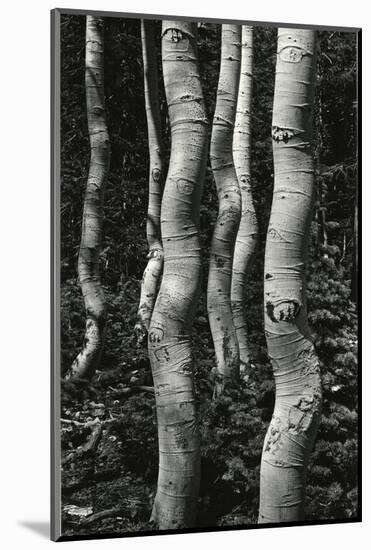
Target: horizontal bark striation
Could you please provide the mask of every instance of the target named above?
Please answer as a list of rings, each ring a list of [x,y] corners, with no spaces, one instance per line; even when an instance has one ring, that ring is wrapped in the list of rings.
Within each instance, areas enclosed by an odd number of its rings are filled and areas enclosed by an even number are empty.
[[[199,207],[205,171],[207,146],[207,121],[197,61],[196,34],[196,24],[178,21],[163,21],[162,54],[165,89],[168,106],[171,132],[171,155],[161,208],[161,228],[164,251],[164,271],[160,289],[153,313],[149,331],[149,352],[154,382],[159,440],[159,472],[157,490],[151,519],[159,529],[176,529],[194,526],[200,473],[200,451],[193,381],[193,365],[191,353],[191,331],[200,288],[201,254],[199,231]]]
[[[91,151],[90,164],[84,203],[81,240],[78,261],[78,274],[85,305],[86,315],[86,327],[83,348],[74,361],[66,378],[75,377],[90,378],[94,373],[100,358],[104,341],[104,333],[106,318],[106,307],[104,294],[101,283],[99,268],[99,260],[102,236],[103,206],[104,191],[109,171],[110,151],[110,145],[105,114],[104,85],[104,66],[103,19],[98,17],[86,16],[86,54],[85,75],[86,97],[88,127]]]
[[[241,215],[241,193],[233,161],[233,137],[238,91],[241,51],[241,27],[237,25],[222,25],[222,40],[220,73],[217,92],[217,97],[211,139],[210,158],[219,200],[219,210],[211,244],[209,273],[207,293],[208,316],[214,344],[216,359],[216,378],[214,396],[220,395],[226,384],[237,382],[239,371],[239,358],[238,343],[232,315],[231,300],[231,283],[234,246]]]
[[[321,406],[321,388],[319,362],[311,340],[307,319],[305,281],[305,269],[307,258],[307,249],[315,187],[314,162],[311,145],[312,135],[312,113],[316,58],[316,40],[314,31],[292,29],[279,29],[272,130],[275,178],[272,208],[267,237],[265,261],[265,327],[269,355],[272,363],[276,386],[276,398],[273,416],[266,436],[262,455],[259,523],[271,523],[302,520],[304,513],[305,481],[307,465],[319,423]]]
[[[248,26],[242,26],[241,69],[240,74],[238,98],[234,133],[233,138],[233,158],[241,194],[241,216],[234,251],[231,290],[231,300],[233,319],[239,347],[240,372],[246,371],[251,362],[248,338],[247,321],[245,309],[245,288],[247,281],[248,272],[252,262],[258,231],[257,218],[251,192],[251,113],[253,78],[253,28]]]
[[[143,275],[135,332],[139,343],[143,341],[147,334],[161,279],[163,267],[163,252],[160,221],[162,186],[164,179],[163,171],[161,126],[156,48],[154,36],[154,21],[141,20],[141,31],[143,58],[144,84],[145,103],[148,133],[148,140],[150,164],[149,169],[149,194],[146,233],[149,250],[148,257],[148,262]]]

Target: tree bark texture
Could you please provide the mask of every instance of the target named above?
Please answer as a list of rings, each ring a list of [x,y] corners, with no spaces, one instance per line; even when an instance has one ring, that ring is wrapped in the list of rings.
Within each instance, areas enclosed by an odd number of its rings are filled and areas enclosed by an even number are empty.
[[[304,515],[305,482],[307,465],[319,423],[322,400],[319,363],[310,335],[307,318],[305,274],[310,225],[312,216],[315,188],[314,158],[312,151],[313,101],[316,64],[316,33],[309,30],[279,28],[278,33],[277,57],[272,129],[275,179],[272,208],[267,236],[265,260],[265,328],[269,355],[273,367],[276,389],[276,400],[273,414],[264,443],[261,466],[260,501],[259,523],[273,523],[303,520]]]
[[[211,245],[207,297],[208,315],[214,344],[216,359],[216,373],[214,391],[214,396],[218,396],[223,390],[226,384],[237,382],[239,371],[239,357],[238,342],[233,321],[231,302],[231,287],[233,252],[241,214],[241,194],[233,160],[233,137],[237,103],[241,55],[241,27],[237,25],[222,25],[222,39],[220,72],[218,84],[216,105],[211,138],[210,159],[219,201],[219,210]]]
[[[240,373],[249,366],[251,361],[249,349],[246,311],[245,310],[245,288],[248,273],[253,257],[258,231],[257,219],[251,191],[251,169],[250,165],[251,139],[251,111],[253,80],[253,28],[248,26],[242,26],[241,65],[238,98],[233,143],[233,159],[241,193],[241,217],[234,250],[231,290],[231,300],[233,319],[239,347]]]
[[[93,16],[86,16],[86,43],[85,76],[87,116],[91,153],[89,171],[84,202],[81,240],[78,261],[78,274],[85,305],[86,315],[86,326],[83,347],[73,363],[67,377],[89,378],[93,375],[99,361],[103,347],[106,318],[106,304],[99,271],[99,260],[102,236],[103,206],[104,191],[109,171],[110,151],[110,145],[105,113],[104,84],[104,31],[102,18]]]
[[[164,273],[152,317],[149,332],[149,352],[155,388],[159,447],[159,472],[157,490],[151,519],[159,529],[176,529],[194,526],[200,474],[200,448],[193,380],[193,364],[191,352],[191,331],[199,296],[201,272],[201,253],[199,231],[199,210],[207,156],[207,120],[197,61],[196,24],[179,21],[163,21],[162,34],[162,52],[164,80],[171,132],[171,157],[161,206],[161,228],[164,251]]]
[[[154,21],[141,20],[141,27],[144,79],[145,104],[147,121],[150,164],[149,169],[149,194],[147,220],[147,240],[149,249],[147,265],[142,278],[140,301],[137,315],[138,319],[135,328],[138,342],[143,341],[147,334],[161,279],[163,267],[163,252],[160,221],[161,199],[164,175],[163,174],[161,124],[158,85],[157,56],[154,34]]]

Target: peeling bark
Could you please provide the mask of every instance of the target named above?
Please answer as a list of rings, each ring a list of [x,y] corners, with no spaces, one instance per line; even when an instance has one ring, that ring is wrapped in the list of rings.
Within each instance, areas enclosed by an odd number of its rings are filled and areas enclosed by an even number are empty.
[[[194,526],[200,474],[200,447],[193,381],[193,365],[191,353],[191,332],[200,289],[201,265],[201,253],[199,233],[199,209],[207,156],[207,121],[201,83],[197,63],[196,24],[180,21],[163,21],[162,34],[162,53],[165,90],[169,111],[171,134],[171,150],[170,163],[161,206],[161,228],[164,251],[164,271],[149,330],[149,351],[155,391],[159,446],[159,472],[157,490],[151,519],[158,529],[176,529]]]
[[[319,362],[312,342],[308,326],[305,289],[307,253],[315,190],[314,160],[312,150],[312,115],[316,59],[316,33],[308,30],[280,28],[278,32],[278,43],[272,129],[275,178],[273,200],[266,245],[264,290],[265,304],[265,328],[269,355],[272,363],[276,387],[276,398],[274,412],[264,443],[261,466],[260,504],[259,523],[273,523],[303,520],[304,514],[305,483],[307,466],[320,419],[321,403],[321,388]]]
[[[106,319],[106,305],[99,272],[99,257],[101,249],[104,191],[109,171],[110,145],[105,114],[104,85],[104,38],[103,19],[99,17],[86,16],[86,49],[85,76],[87,115],[91,152],[89,173],[87,183],[84,204],[81,239],[78,262],[78,269],[79,281],[84,299],[86,314],[86,326],[83,347],[71,366],[66,378],[91,378],[99,362],[104,342],[104,334]]]
[[[149,249],[147,265],[142,278],[140,301],[137,315],[138,319],[134,330],[139,344],[146,338],[161,279],[163,267],[163,250],[161,236],[160,218],[162,189],[164,180],[161,143],[161,124],[159,104],[158,81],[158,73],[156,63],[156,47],[154,37],[154,22],[147,20],[141,20],[141,27],[144,79],[145,102],[148,132],[148,139],[150,163],[149,170],[149,194],[147,220],[147,240]]]
[[[249,349],[246,314],[244,309],[245,295],[245,287],[256,244],[258,229],[256,214],[251,192],[251,170],[250,163],[251,141],[251,115],[253,75],[253,28],[248,26],[242,26],[241,66],[238,97],[235,126],[233,140],[233,158],[241,194],[241,217],[234,250],[231,290],[231,300],[233,319],[239,347],[240,373],[248,368],[251,361]]]
[[[233,159],[233,136],[236,113],[241,55],[241,27],[237,25],[222,25],[222,41],[220,73],[217,92],[217,99],[213,123],[210,152],[210,159],[216,185],[219,203],[219,210],[211,244],[209,273],[207,293],[208,316],[214,344],[216,359],[216,376],[214,390],[215,397],[221,394],[227,384],[236,383],[239,376],[239,357],[238,342],[233,321],[231,301],[231,287],[233,252],[241,214],[241,194]]]

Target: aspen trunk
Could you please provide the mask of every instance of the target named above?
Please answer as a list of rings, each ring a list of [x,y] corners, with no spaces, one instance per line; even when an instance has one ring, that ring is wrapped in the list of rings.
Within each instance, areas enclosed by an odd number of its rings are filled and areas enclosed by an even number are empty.
[[[110,146],[105,114],[104,85],[104,41],[103,18],[92,16],[86,16],[86,56],[85,75],[87,118],[91,152],[89,172],[84,203],[81,241],[78,260],[78,274],[85,305],[86,315],[86,327],[83,347],[73,363],[67,377],[89,378],[93,375],[99,361],[103,347],[106,318],[106,305],[99,272],[99,257],[101,248],[102,232],[104,190],[109,170]]]
[[[245,286],[255,247],[258,230],[256,214],[251,192],[251,173],[250,162],[251,140],[251,112],[253,77],[253,28],[248,26],[242,26],[241,68],[235,126],[233,140],[233,159],[241,193],[241,217],[234,250],[231,290],[231,301],[233,317],[239,348],[240,373],[250,365],[250,357],[245,307]]]
[[[191,332],[200,289],[201,255],[199,232],[199,209],[207,156],[207,121],[201,83],[197,65],[196,24],[179,21],[163,21],[162,34],[162,53],[165,90],[168,105],[171,134],[171,155],[161,208],[161,228],[164,250],[164,273],[152,317],[149,332],[149,353],[153,374],[156,402],[159,448],[159,471],[157,491],[151,519],[159,529],[175,529],[194,526],[195,522],[196,506],[199,487],[200,463],[200,448],[193,381],[193,363],[191,353]]]
[[[214,344],[216,359],[216,374],[214,390],[214,396],[218,396],[223,390],[226,384],[237,382],[239,371],[239,356],[238,343],[232,315],[231,298],[231,285],[233,254],[241,213],[241,195],[233,160],[233,136],[237,102],[241,54],[241,27],[237,25],[222,25],[222,39],[220,72],[217,93],[217,99],[213,123],[210,152],[210,159],[216,185],[219,203],[219,210],[211,245],[207,295],[208,315]]]
[[[150,164],[149,171],[149,194],[147,220],[147,240],[149,249],[148,262],[142,278],[140,301],[137,315],[138,319],[135,328],[135,332],[139,343],[143,341],[147,334],[162,274],[163,264],[163,252],[160,223],[161,197],[163,182],[163,169],[161,143],[161,124],[159,104],[157,60],[154,32],[154,22],[142,20],[141,27],[144,79],[145,103],[147,121]]]
[[[310,226],[312,215],[315,187],[314,160],[312,152],[312,118],[316,57],[316,33],[311,30],[279,28],[278,34],[277,58],[272,130],[275,178],[272,208],[267,237],[265,261],[265,328],[269,355],[272,363],[276,387],[276,400],[273,415],[264,443],[261,466],[260,501],[259,523],[271,523],[303,520],[306,470],[320,419],[321,391],[319,362],[311,339],[307,319],[305,273]]]

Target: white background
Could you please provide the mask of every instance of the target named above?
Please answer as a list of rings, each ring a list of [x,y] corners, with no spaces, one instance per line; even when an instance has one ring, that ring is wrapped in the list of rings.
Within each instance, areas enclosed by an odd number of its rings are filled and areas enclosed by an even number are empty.
[[[363,148],[365,152],[363,196],[364,226],[363,233],[365,286],[363,299],[366,346],[369,326],[370,297],[367,287],[368,263],[367,244],[370,240],[370,226],[367,222],[370,195],[369,140],[367,135],[369,120],[370,47],[368,3],[360,0],[329,2],[323,0],[293,1],[264,0],[256,2],[229,0],[187,0],[183,2],[137,0],[133,3],[108,0],[94,0],[56,4],[47,0],[34,2],[5,0],[1,12],[1,76],[0,91],[1,95],[0,134],[1,138],[0,205],[1,266],[0,307],[1,362],[0,471],[0,544],[3,548],[36,549],[54,544],[48,540],[49,498],[49,177],[49,80],[50,41],[49,10],[55,7],[125,11],[253,20],[363,27],[363,77],[364,85],[363,120]],[[294,548],[307,549],[332,547],[336,549],[364,548],[371,537],[370,522],[370,476],[367,472],[370,460],[370,400],[368,393],[370,382],[369,366],[366,360],[363,366],[364,422],[364,524],[342,525],[173,536],[74,542],[72,547],[97,548],[120,547],[166,550],[176,544],[180,550],[189,546],[200,547],[207,545],[288,549]]]

